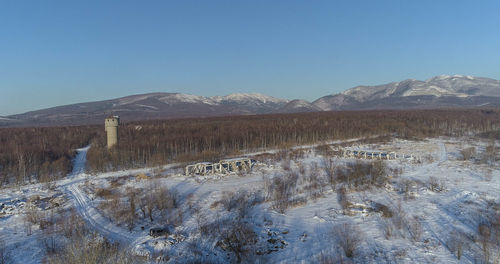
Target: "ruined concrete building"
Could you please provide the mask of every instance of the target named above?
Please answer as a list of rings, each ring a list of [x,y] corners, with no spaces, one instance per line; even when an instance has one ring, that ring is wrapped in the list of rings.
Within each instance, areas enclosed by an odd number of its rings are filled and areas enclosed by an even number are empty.
[[[221,174],[225,174],[241,172],[246,171],[246,172],[250,171],[257,161],[249,158],[235,158],[229,159],[222,160],[217,163],[203,162],[190,165],[185,167],[185,176],[194,175],[204,175],[220,173]]]

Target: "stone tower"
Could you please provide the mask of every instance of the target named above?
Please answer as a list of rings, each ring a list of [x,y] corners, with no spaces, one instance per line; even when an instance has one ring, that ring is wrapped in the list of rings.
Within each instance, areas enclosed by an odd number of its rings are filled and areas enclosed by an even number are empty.
[[[107,145],[108,149],[117,144],[118,142],[118,132],[119,120],[119,116],[111,116],[105,119],[105,130],[107,133]]]

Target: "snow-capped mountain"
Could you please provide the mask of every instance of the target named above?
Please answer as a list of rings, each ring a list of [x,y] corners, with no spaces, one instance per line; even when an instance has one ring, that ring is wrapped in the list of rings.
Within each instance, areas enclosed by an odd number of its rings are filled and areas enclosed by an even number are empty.
[[[166,104],[188,103],[214,105],[229,105],[234,104],[254,106],[277,105],[287,104],[288,100],[281,99],[257,93],[236,93],[223,96],[219,96],[207,97],[196,95],[177,93],[149,93],[151,94],[135,95],[116,99],[119,101],[113,105],[128,105],[153,98]]]
[[[222,96],[206,97],[202,96],[178,93],[150,93],[124,97],[110,100],[75,104],[56,107],[24,113],[8,117],[17,120],[21,120],[25,123],[36,124],[75,124],[100,123],[108,114],[121,115],[124,120],[160,119],[167,118],[199,117],[233,115],[274,113],[289,101],[282,99],[256,93],[250,94],[241,93]]]
[[[265,95],[256,93],[235,93],[230,95],[222,96],[218,96],[210,97],[213,101],[221,105],[241,108],[244,111],[249,114],[271,113],[275,111],[287,103],[288,103],[288,100],[282,99],[277,98]]]
[[[289,102],[279,109],[278,108],[277,112],[282,113],[288,113],[307,112],[317,112],[322,111],[322,109],[305,100],[296,99]]]
[[[500,81],[487,78],[458,75],[442,75],[423,81],[412,79],[375,86],[358,86],[337,94],[329,95],[318,99],[311,103],[304,100],[287,100],[256,93],[236,93],[223,96],[215,96],[209,97],[178,93],[154,93],[135,95],[109,100],[83,103],[61,106],[4,117],[0,117],[0,126],[71,124],[81,124],[100,123],[109,114],[120,115],[123,119],[128,121],[150,119],[164,119],[190,117],[199,117],[256,114],[306,112],[340,110],[385,109],[439,108],[446,107],[450,108],[465,107],[469,108],[486,107],[500,107]]]
[[[441,75],[422,81],[411,79],[382,85],[372,86],[358,86],[345,91],[341,93],[323,97],[313,102],[314,105],[324,110],[361,109],[378,109],[383,108],[387,109],[416,108],[464,107],[493,106],[500,106],[500,81],[487,78],[458,75]]]
[[[288,100],[282,99],[277,98],[257,93],[235,93],[224,96],[217,96],[209,97],[213,100],[220,103],[242,103],[247,104],[252,103],[257,105],[268,104],[283,104],[288,102]]]

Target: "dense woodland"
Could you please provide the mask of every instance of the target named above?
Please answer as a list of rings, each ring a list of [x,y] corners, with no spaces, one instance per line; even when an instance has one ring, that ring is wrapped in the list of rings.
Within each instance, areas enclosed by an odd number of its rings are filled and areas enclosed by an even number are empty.
[[[9,183],[24,183],[32,181],[49,181],[60,178],[71,171],[71,160],[74,156],[76,148],[92,144],[88,154],[88,171],[97,172],[148,166],[154,166],[171,162],[183,162],[203,160],[213,161],[228,155],[237,155],[244,151],[260,150],[268,148],[285,148],[299,144],[306,144],[332,140],[382,135],[391,135],[406,138],[420,138],[444,135],[451,136],[459,136],[500,130],[500,110],[437,110],[328,112],[225,117],[131,122],[121,125],[119,129],[119,145],[110,150],[106,148],[104,126],[45,127],[41,128],[0,128],[0,186]]]
[[[110,151],[105,148],[105,136],[96,137],[88,154],[88,169],[93,172],[157,165],[173,162],[201,161],[215,161],[227,155],[237,155],[244,151],[251,151],[272,148],[286,148],[294,145],[320,142],[324,141],[380,135],[391,135],[406,138],[420,138],[444,135],[459,136],[496,130],[500,130],[500,110],[412,110],[410,111],[365,111],[331,112],[226,117],[138,122],[129,123],[120,127],[119,134],[120,142],[118,146]]]
[[[81,126],[79,127],[48,127],[26,128],[4,128],[0,129],[0,186],[9,183],[26,183],[36,181],[46,182],[58,179],[64,176],[72,170],[72,159],[75,153],[75,149],[87,145],[91,139],[96,137],[96,131],[101,128],[97,126]]]

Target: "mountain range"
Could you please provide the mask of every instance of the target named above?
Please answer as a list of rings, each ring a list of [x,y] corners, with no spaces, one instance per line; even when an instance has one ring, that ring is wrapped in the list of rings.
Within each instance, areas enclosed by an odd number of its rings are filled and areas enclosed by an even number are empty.
[[[350,110],[395,109],[470,108],[483,108],[500,107],[500,81],[488,78],[459,75],[441,75],[422,81],[412,79],[375,86],[358,86],[337,94],[328,95],[311,102],[299,99],[295,100],[288,100],[255,93],[238,93],[225,96],[218,96],[208,97],[177,93],[152,93],[129,96],[115,99],[59,106],[0,118],[0,126],[62,125],[70,125],[102,123],[104,118],[109,115],[119,115],[125,121],[152,119],[161,119],[234,115],[327,111]]]

